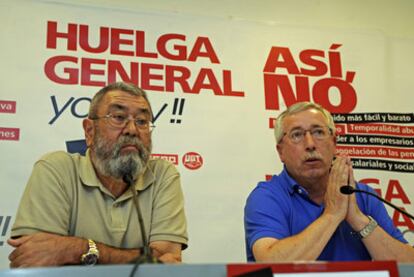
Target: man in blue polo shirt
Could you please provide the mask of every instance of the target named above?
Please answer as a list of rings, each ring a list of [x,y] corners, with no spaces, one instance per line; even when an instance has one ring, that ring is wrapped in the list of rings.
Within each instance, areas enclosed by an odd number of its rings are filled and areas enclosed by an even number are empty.
[[[414,250],[403,237],[401,233],[393,224],[382,203],[373,197],[365,194],[349,195],[340,194],[340,187],[349,184],[355,185],[351,162],[348,157],[335,157],[336,139],[333,119],[329,112],[319,105],[308,102],[301,102],[291,106],[277,118],[275,126],[275,136],[277,144],[277,150],[284,167],[280,175],[276,175],[269,181],[259,183],[249,196],[245,208],[245,218],[246,248],[248,261],[264,261],[268,262],[330,260],[392,260],[414,262]],[[372,188],[358,183],[356,188],[373,192]]]

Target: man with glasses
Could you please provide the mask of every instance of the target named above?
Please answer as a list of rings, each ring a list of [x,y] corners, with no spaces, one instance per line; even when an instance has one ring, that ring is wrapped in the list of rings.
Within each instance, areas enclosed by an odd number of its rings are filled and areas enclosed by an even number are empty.
[[[153,117],[150,105],[145,92],[134,85],[119,82],[110,85],[100,90],[92,99],[88,118],[82,122],[88,148],[85,156],[63,152],[53,152],[42,157],[35,165],[21,201],[8,243],[15,248],[9,256],[11,267],[49,266],[73,264],[109,264],[134,262],[142,253],[143,241],[139,224],[143,224],[152,254],[163,262],[181,262],[181,252],[187,245],[186,223],[180,177],[173,165],[166,161],[158,159],[150,159],[151,149],[151,133],[154,127],[152,123]],[[143,219],[140,223],[134,204],[135,190],[138,195],[138,203],[141,208]],[[126,180],[126,176],[133,181],[131,188]]]
[[[335,157],[336,139],[333,119],[329,112],[319,105],[308,102],[301,102],[291,106],[276,119],[274,131],[277,144],[277,150],[284,167],[280,175],[275,175],[268,182],[260,182],[247,199],[244,218],[246,238],[247,261],[274,262],[326,260],[324,261],[347,260],[381,260],[414,261],[414,249],[409,246],[399,230],[394,226],[383,205],[380,201],[366,194],[341,195],[340,187],[346,185],[356,185],[358,189],[373,192],[373,189],[363,184],[355,183],[350,159],[346,157]]]

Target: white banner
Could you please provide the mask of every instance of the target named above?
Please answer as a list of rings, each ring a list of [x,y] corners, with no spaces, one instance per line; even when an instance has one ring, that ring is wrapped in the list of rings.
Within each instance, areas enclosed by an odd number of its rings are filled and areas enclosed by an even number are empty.
[[[337,143],[356,160],[356,179],[365,181],[380,191],[382,196],[412,213],[414,159],[413,152],[413,120],[411,67],[414,62],[413,41],[386,38],[380,33],[298,28],[237,20],[167,14],[143,13],[38,1],[1,1],[0,6],[0,53],[2,81],[0,85],[0,180],[0,268],[8,267],[7,257],[11,249],[6,243],[20,198],[35,161],[44,153],[57,150],[67,150],[67,142],[83,139],[81,120],[87,116],[90,97],[102,87],[116,80],[132,81],[147,91],[156,117],[153,135],[154,154],[175,163],[182,176],[190,241],[188,249],[184,251],[184,262],[191,263],[245,261],[243,210],[246,198],[257,182],[265,179],[266,175],[278,173],[283,167],[276,154],[272,129],[273,119],[287,106],[302,100],[310,100],[321,104],[337,115],[338,130],[343,137]],[[412,220],[388,210],[401,230],[414,229]]]

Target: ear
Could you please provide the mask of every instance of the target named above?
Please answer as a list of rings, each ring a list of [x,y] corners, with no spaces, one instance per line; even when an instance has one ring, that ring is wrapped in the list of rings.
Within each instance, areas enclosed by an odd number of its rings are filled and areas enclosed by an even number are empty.
[[[93,120],[88,119],[84,119],[82,123],[84,131],[86,143],[88,148],[93,144],[93,142],[95,134],[95,129]]]
[[[281,161],[284,162],[283,149],[283,145],[281,144],[276,144],[276,149],[279,155]]]

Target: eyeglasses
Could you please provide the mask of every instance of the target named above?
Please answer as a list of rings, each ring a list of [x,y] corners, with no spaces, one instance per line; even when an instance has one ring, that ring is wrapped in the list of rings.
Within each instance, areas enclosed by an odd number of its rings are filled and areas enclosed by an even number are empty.
[[[284,133],[280,141],[282,141],[283,137],[286,135],[292,142],[296,144],[301,143],[304,139],[306,135],[307,132],[309,132],[313,139],[318,140],[324,140],[326,139],[333,134],[331,129],[327,127],[323,126],[319,126],[317,127],[313,127],[309,129],[304,129],[298,128],[293,130],[288,133]]]
[[[150,133],[151,132],[152,132],[155,127],[150,120],[140,117],[139,116],[135,118],[130,115],[124,114],[122,113],[118,114],[113,114],[109,113],[109,114],[99,117],[89,118],[93,120],[106,119],[109,124],[113,127],[122,129],[126,127],[128,123],[132,120],[137,128],[141,131]]]

